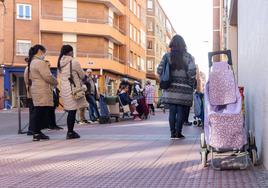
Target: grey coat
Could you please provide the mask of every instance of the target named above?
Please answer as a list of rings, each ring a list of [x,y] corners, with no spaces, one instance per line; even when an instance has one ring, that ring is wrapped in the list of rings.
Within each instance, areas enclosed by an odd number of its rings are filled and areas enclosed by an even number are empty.
[[[188,106],[192,106],[193,102],[193,93],[196,86],[196,66],[194,60],[194,58],[189,53],[185,53],[184,56],[184,60],[188,66],[188,71],[182,70],[171,70],[171,78],[172,80],[171,85],[168,89],[164,90],[163,91],[162,101],[163,103],[172,104],[178,104]],[[170,58],[170,53],[166,53],[163,57],[158,67],[157,72],[160,76],[162,74],[163,68],[165,63],[170,63],[171,65]]]

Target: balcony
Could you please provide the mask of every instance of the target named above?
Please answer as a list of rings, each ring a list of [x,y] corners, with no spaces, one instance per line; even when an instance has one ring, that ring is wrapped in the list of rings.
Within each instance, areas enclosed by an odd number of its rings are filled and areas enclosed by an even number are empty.
[[[113,24],[112,20],[110,18],[104,19],[96,19],[78,18],[77,17],[76,22],[64,21],[62,16],[44,15],[43,15],[41,20],[40,21],[40,30],[43,32],[67,33],[73,33],[85,35],[102,36],[112,41],[117,44],[122,45],[126,43],[126,39],[125,32],[118,27],[117,25]]]
[[[127,65],[126,65],[124,60],[117,58],[119,57],[114,57],[107,53],[93,53],[81,52],[77,52],[77,56],[76,58],[79,62],[80,63],[82,68],[85,69],[89,68],[94,69],[100,69],[107,70],[116,74],[124,75],[137,79],[144,79],[147,77],[146,76],[145,72],[131,68]],[[55,51],[48,51],[47,54],[47,60],[51,62],[51,67],[56,67],[57,57],[58,59],[59,52]]]
[[[104,4],[108,7],[112,9],[116,14],[121,15],[125,15],[126,13],[126,8],[124,4],[119,0],[81,0],[87,2],[100,3]]]

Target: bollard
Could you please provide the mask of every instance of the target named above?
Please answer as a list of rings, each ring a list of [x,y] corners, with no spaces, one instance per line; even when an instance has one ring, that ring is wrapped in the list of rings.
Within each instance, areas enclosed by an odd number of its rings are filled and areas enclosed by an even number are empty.
[[[21,125],[21,113],[20,100],[20,96],[18,96],[18,102],[17,100],[18,110],[18,126],[19,124],[18,134],[22,134]]]

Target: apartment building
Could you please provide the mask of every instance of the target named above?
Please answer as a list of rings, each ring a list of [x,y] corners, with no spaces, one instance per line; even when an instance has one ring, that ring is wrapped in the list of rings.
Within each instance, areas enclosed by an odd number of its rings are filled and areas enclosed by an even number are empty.
[[[0,88],[8,90],[12,99],[12,106],[16,106],[16,97],[20,95],[25,95],[25,88],[23,82],[23,72],[26,65],[24,59],[27,55],[29,48],[36,43],[42,43],[47,49],[47,59],[51,64],[53,74],[57,74],[56,68],[57,60],[61,46],[64,44],[69,44],[73,46],[76,57],[84,69],[91,68],[98,79],[98,88],[101,93],[115,94],[121,79],[127,77],[130,81],[138,80],[143,81],[146,77],[146,69],[145,65],[146,57],[146,0],[105,0],[101,1],[91,0],[15,0],[13,1],[5,1],[6,10],[5,14],[1,13],[0,20],[3,20],[2,35],[0,31],[0,46],[1,54],[0,63],[3,68],[4,72],[0,78]],[[0,3],[0,12],[3,9]]]
[[[157,86],[157,79],[158,77],[156,73],[157,67],[159,64],[162,58],[163,54],[167,51],[168,47],[168,45],[171,39],[176,33],[170,21],[161,6],[158,0],[147,0],[147,55],[146,59],[147,63],[147,79],[151,80],[153,84]]]

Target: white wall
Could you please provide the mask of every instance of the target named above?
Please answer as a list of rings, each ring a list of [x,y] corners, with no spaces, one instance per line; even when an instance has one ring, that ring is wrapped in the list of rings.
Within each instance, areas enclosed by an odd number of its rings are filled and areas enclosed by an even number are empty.
[[[268,167],[268,0],[238,0],[238,52],[239,72],[239,84],[245,86],[245,92],[247,125],[251,126],[255,132],[259,155],[260,155],[267,169]]]

